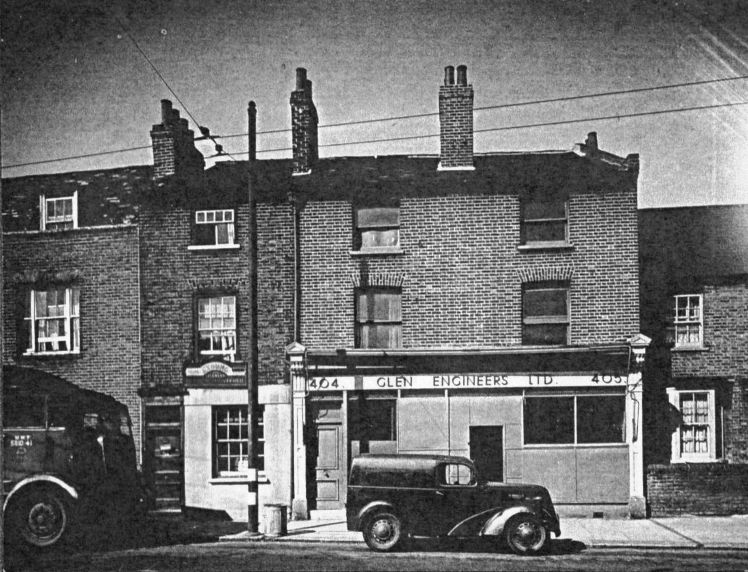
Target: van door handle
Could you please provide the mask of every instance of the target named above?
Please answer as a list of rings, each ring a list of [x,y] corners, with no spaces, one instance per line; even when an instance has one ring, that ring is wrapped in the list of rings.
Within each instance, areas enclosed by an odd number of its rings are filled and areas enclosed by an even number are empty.
[[[445,493],[441,491],[435,491],[435,493],[436,495],[444,497],[445,495]]]

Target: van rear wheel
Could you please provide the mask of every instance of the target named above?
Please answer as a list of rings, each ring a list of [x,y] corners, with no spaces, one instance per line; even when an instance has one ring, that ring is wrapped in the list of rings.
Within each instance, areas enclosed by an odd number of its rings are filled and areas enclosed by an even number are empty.
[[[59,543],[69,530],[71,517],[70,506],[64,492],[53,487],[33,487],[28,490],[19,491],[9,507],[6,523],[6,530],[9,535],[17,537],[26,544],[38,548],[47,548]]]
[[[382,512],[374,515],[366,520],[363,530],[364,539],[370,549],[381,552],[387,552],[396,549],[400,544],[403,537],[401,520],[395,515],[387,512]]]

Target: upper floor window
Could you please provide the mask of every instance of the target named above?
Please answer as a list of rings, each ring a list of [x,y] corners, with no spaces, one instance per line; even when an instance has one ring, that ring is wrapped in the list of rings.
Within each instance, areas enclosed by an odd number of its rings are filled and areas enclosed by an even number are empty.
[[[247,413],[247,405],[241,406],[223,406],[214,408],[214,476],[243,476],[247,474],[249,466],[248,457],[248,449],[249,421]],[[259,412],[256,427],[258,432],[257,439],[257,450],[255,454],[257,469],[264,470],[264,422],[262,412]]]
[[[699,347],[703,345],[703,314],[702,309],[703,303],[703,299],[701,295],[676,295],[674,298],[674,335],[675,347]]]
[[[198,298],[198,351],[201,356],[210,357],[215,356],[227,358],[230,362],[234,360],[236,353],[236,298],[232,296],[213,296]]]
[[[395,249],[399,247],[400,207],[360,207],[355,209],[355,227],[354,250],[372,250]]]
[[[72,196],[56,198],[46,198],[43,194],[40,198],[40,219],[42,231],[57,231],[78,228],[77,191]]]
[[[80,313],[80,292],[78,287],[67,287],[51,286],[43,290],[31,290],[27,313],[25,319],[29,333],[28,347],[26,353],[31,354],[56,353],[77,353],[80,348],[80,335],[79,331]]]
[[[567,282],[551,281],[528,283],[523,285],[523,296],[522,305],[523,311],[522,334],[522,344],[527,345],[565,345],[569,343],[569,286]]]
[[[356,347],[363,348],[401,348],[402,342],[401,290],[397,288],[364,288],[356,291]]]
[[[568,243],[568,202],[564,198],[543,196],[539,197],[529,196],[523,199],[521,207],[522,214],[521,223],[521,244],[541,246],[546,245],[550,246]]]
[[[680,413],[680,423],[672,437],[672,461],[708,461],[716,459],[716,423],[715,390],[677,390],[673,388],[668,388],[669,401]]]
[[[222,210],[204,210],[196,211],[195,216],[195,223],[194,244],[197,246],[210,247],[229,247],[235,245],[235,221],[234,210],[230,209]]]

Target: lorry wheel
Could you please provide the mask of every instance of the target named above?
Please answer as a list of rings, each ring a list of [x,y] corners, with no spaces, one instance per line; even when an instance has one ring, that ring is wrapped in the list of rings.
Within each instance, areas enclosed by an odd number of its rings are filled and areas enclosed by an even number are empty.
[[[539,519],[533,515],[528,513],[521,513],[510,518],[505,527],[504,532],[504,537],[508,546],[515,554],[522,555],[536,555],[542,553],[547,546],[549,538],[548,532]]]
[[[363,529],[363,533],[366,544],[373,550],[381,552],[386,552],[394,550],[400,543],[403,537],[402,530],[402,525],[400,519],[392,513],[383,512],[378,513],[367,519],[366,523]]]
[[[28,545],[38,548],[47,548],[59,543],[69,530],[71,516],[70,505],[64,492],[52,487],[37,487],[19,491],[9,507],[6,517],[6,530],[9,535],[19,539]]]

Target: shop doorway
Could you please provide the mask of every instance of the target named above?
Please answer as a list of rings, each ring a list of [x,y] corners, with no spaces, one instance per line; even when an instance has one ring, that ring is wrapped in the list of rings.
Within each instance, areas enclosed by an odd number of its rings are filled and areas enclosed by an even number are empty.
[[[504,435],[503,426],[498,425],[490,426],[470,426],[469,440],[470,454],[482,479],[497,482],[504,482]]]
[[[346,498],[346,466],[344,456],[344,441],[341,401],[321,401],[310,403],[313,433],[312,437],[311,458],[313,470],[313,495],[317,510],[335,510],[344,508]]]

